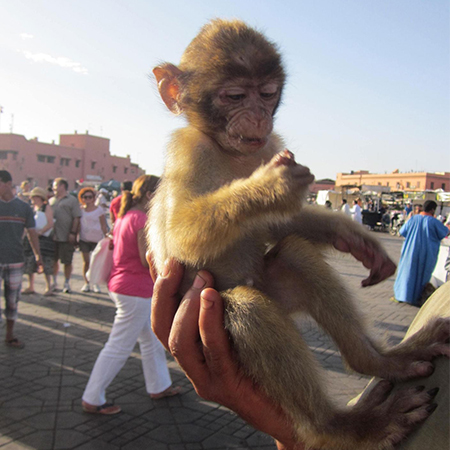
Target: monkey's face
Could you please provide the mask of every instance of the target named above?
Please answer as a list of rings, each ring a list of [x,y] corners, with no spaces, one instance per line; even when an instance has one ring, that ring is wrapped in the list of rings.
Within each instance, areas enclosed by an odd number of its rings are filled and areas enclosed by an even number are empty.
[[[253,153],[264,147],[273,128],[273,115],[280,99],[281,85],[275,81],[259,82],[247,79],[235,79],[223,85],[215,94],[212,99],[213,107],[216,111],[217,116],[221,116],[222,129],[216,129],[215,138],[224,149],[228,149],[241,154],[248,154]]]

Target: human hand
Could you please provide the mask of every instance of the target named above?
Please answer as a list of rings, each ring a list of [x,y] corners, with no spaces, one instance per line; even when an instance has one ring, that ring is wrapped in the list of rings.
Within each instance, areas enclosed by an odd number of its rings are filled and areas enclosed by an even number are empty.
[[[241,372],[231,348],[229,337],[224,327],[223,301],[218,292],[213,289],[213,278],[207,271],[199,271],[192,286],[181,301],[177,293],[185,270],[182,265],[173,260],[166,264],[162,274],[156,279],[152,304],[152,326],[155,333],[162,343],[172,354],[183,369],[199,395],[205,399],[217,402],[231,409],[256,428],[272,436],[279,441],[277,445],[280,449],[303,450],[303,445],[295,443],[293,429],[283,411],[272,400],[267,397],[259,386]]]
[[[77,243],[77,236],[75,234],[71,233],[70,232],[68,239],[69,243],[73,244],[71,245],[76,245]]]
[[[44,267],[42,262],[40,258],[36,258],[36,269],[38,274],[42,274],[44,271]]]
[[[393,275],[396,270],[396,266],[379,243],[375,240],[362,233],[355,233],[354,228],[338,234],[333,244],[336,249],[342,252],[351,253],[353,257],[362,262],[365,268],[370,269],[369,276],[360,283],[364,287],[374,285]]]

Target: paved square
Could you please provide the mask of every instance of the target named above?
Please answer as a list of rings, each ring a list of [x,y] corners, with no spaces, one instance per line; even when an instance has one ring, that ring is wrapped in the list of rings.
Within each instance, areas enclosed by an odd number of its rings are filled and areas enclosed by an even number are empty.
[[[47,297],[37,294],[22,296],[16,328],[17,335],[27,344],[24,350],[10,349],[3,344],[4,332],[3,326],[0,344],[0,449],[5,450],[31,449],[126,450],[149,449],[153,450],[276,449],[272,439],[248,426],[245,422],[225,408],[199,398],[177,364],[168,356],[168,363],[174,383],[183,387],[181,396],[155,401],[146,396],[138,348],[108,389],[108,398],[121,405],[123,412],[116,416],[96,416],[83,413],[80,404],[83,391],[96,358],[108,337],[115,309],[107,294],[82,293],[81,257],[78,251],[74,259],[74,274],[71,284],[74,292]],[[364,289],[360,287],[361,280],[367,276],[367,271],[349,256],[335,253],[330,256],[330,264],[340,273],[379,334],[392,343],[399,342],[419,309],[406,305],[391,303],[394,278],[389,279],[380,285]],[[361,390],[367,381],[365,377],[347,374],[332,342],[310,319],[300,319],[302,333],[316,356],[326,369],[330,392],[340,402],[345,403]],[[394,261],[398,262],[402,239],[378,233]],[[44,292],[43,276],[36,276],[36,291]],[[60,273],[59,282],[63,281]]]

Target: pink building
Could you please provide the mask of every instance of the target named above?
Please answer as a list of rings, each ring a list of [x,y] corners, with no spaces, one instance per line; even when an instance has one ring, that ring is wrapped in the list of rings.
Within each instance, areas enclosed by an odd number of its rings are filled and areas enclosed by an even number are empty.
[[[409,191],[432,190],[441,189],[445,191],[450,191],[450,172],[437,172],[433,173],[423,172],[412,172],[402,173],[397,169],[390,173],[386,174],[371,174],[368,170],[353,171],[350,173],[337,173],[336,187],[342,186],[355,185],[359,186],[364,185],[373,185],[389,187],[391,191],[400,190]]]
[[[124,157],[112,156],[109,149],[111,140],[105,138],[84,134],[78,134],[75,130],[75,134],[67,135],[60,135],[59,144],[39,142],[37,138],[28,140],[22,135],[0,133],[0,169],[9,171],[13,178],[13,182],[18,185],[25,180],[31,181],[32,186],[36,185],[45,188],[57,177],[65,178],[68,182],[70,190],[75,189],[79,182],[89,182],[97,184],[112,179],[121,182],[127,180],[133,181],[146,172],[136,164],[131,162],[130,156]]]
[[[314,183],[309,186],[309,192],[317,194],[319,190],[334,190],[335,186],[335,181],[330,179],[318,179],[320,180],[315,180]]]

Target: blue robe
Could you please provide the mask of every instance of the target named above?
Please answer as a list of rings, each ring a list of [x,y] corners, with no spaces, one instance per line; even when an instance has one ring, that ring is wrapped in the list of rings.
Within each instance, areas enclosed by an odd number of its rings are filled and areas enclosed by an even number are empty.
[[[402,302],[407,302],[413,305],[420,306],[419,302],[423,290],[426,284],[430,281],[432,273],[436,264],[441,240],[448,234],[448,228],[439,221],[433,217],[419,214],[414,216],[409,220],[405,224],[400,230],[400,234],[405,237],[405,241],[403,245],[394,288],[395,299]]]

